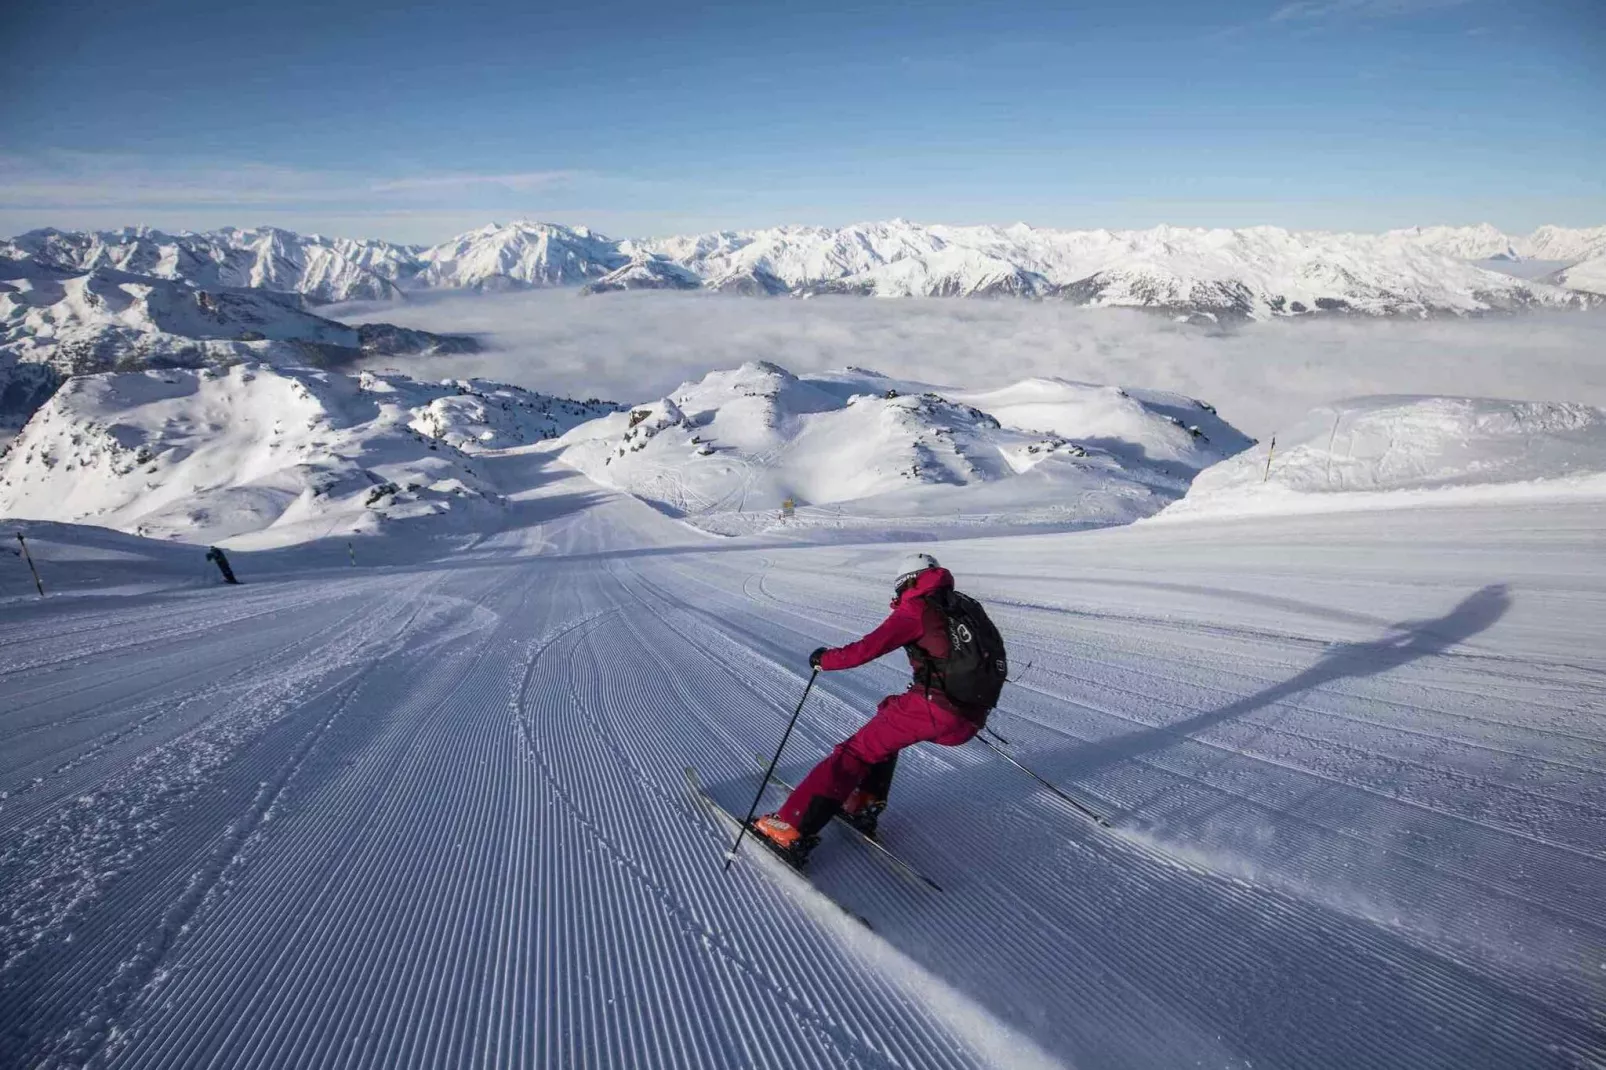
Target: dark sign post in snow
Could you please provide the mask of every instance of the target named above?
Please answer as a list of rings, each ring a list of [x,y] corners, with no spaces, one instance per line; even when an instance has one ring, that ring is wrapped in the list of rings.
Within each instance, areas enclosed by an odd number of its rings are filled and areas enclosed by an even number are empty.
[[[22,533],[18,531],[17,538],[21,547],[20,555],[26,561],[31,572],[39,594],[42,599],[45,594],[39,574],[33,562],[24,537]]]
[[[228,584],[238,584],[239,582],[234,573],[223,550],[218,546],[209,547],[206,557],[207,560],[216,564],[222,575],[224,582]]]

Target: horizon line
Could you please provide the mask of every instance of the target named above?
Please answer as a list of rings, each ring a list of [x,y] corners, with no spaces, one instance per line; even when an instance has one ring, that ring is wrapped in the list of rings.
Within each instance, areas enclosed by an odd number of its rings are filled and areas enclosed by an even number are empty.
[[[586,231],[591,236],[612,241],[650,242],[708,235],[734,235],[793,230],[837,231],[898,224],[927,230],[937,228],[1008,231],[1024,228],[1031,232],[1057,234],[1144,234],[1162,230],[1192,231],[1197,233],[1275,231],[1293,235],[1318,235],[1378,237],[1405,232],[1434,230],[1465,231],[1487,229],[1507,238],[1524,238],[1545,230],[1580,232],[1606,230],[1606,223],[1584,226],[1544,223],[1526,231],[1509,231],[1485,220],[1467,223],[1430,223],[1376,230],[1301,228],[1269,223],[1227,227],[1162,222],[1148,227],[1068,227],[1036,226],[1021,219],[1011,224],[926,222],[895,216],[881,219],[864,219],[836,226],[796,222],[772,224],[767,226],[680,231],[656,235],[610,235],[584,223],[564,223],[530,217],[511,218],[506,222],[493,220],[434,242],[402,242],[372,235],[353,238],[265,223],[242,226],[230,224],[203,229],[170,229],[138,223],[99,229],[60,227],[49,224],[8,235],[4,240],[13,241],[34,234],[120,235],[132,232],[175,237],[201,237],[232,232],[280,232],[307,238],[381,243],[398,248],[432,248],[487,230],[546,227],[572,232]]]

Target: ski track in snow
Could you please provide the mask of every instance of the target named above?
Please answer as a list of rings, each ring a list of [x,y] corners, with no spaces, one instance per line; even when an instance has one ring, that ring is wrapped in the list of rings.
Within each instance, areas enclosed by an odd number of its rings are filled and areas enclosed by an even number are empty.
[[[902,762],[883,839],[946,890],[916,888],[848,839],[829,834],[810,866],[815,883],[873,926],[873,934],[743,859],[723,875],[724,833],[684,787],[687,764],[729,808],[743,810],[806,678],[805,651],[859,635],[885,608],[887,547],[739,547],[693,535],[645,507],[563,475],[545,492],[584,502],[436,564],[285,577],[237,588],[68,600],[0,615],[0,1065],[38,1067],[729,1066],[733,1067],[1206,1066],[1445,1067],[1596,1066],[1606,1057],[1606,582],[1598,504],[1327,517],[1164,527],[946,544],[934,550],[995,611],[1020,676],[992,723],[1020,759],[1115,819],[1105,833],[980,746],[913,749]],[[792,777],[854,727],[906,674],[891,660],[819,681],[781,766]]]

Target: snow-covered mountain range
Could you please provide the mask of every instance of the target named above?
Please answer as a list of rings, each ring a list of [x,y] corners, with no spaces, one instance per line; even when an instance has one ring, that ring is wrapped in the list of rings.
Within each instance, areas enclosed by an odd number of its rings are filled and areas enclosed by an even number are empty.
[[[0,257],[30,260],[75,272],[103,268],[187,283],[204,288],[256,288],[303,294],[310,301],[323,303],[358,299],[381,300],[400,297],[398,281],[410,279],[419,272],[419,249],[379,241],[334,239],[271,228],[235,229],[176,235],[141,227],[89,233],[45,229],[28,232],[0,245]]]
[[[70,376],[116,369],[219,366],[246,359],[295,364],[342,364],[363,356],[472,351],[478,346],[471,338],[444,336],[378,323],[350,326],[313,314],[304,295],[261,288],[217,287],[207,289],[184,279],[171,279],[104,266],[65,268],[31,259],[0,258],[0,430],[17,427]]]
[[[0,517],[103,526],[156,538],[257,549],[376,534],[482,540],[530,519],[520,511],[556,469],[567,468],[705,533],[789,541],[888,540],[1108,527],[1140,520],[1411,505],[1457,494],[1469,500],[1606,495],[1606,411],[1584,405],[1446,397],[1391,396],[1351,399],[1319,407],[1271,443],[1257,446],[1200,400],[1162,392],[1038,378],[981,391],[896,380],[858,367],[800,377],[766,361],[712,372],[655,401],[626,408],[598,400],[575,401],[479,380],[422,382],[397,373],[356,373],[246,361],[223,367],[155,369],[79,376],[65,384],[0,454]]]
[[[224,368],[166,369],[79,376],[64,385],[0,454],[0,515],[94,524],[155,537],[251,546],[287,545],[330,536],[376,533],[393,521],[432,518],[431,532],[490,529],[506,503],[501,490],[475,463],[484,451],[549,439],[615,408],[605,401],[578,402],[473,379],[423,383],[402,375],[365,372],[356,375],[248,361]]]
[[[1415,245],[1430,252],[1470,261],[1502,259],[1574,262],[1606,254],[1606,226],[1590,228],[1566,228],[1550,225],[1542,226],[1525,236],[1505,233],[1488,224],[1461,227],[1443,226],[1409,228],[1387,232],[1383,237]]]
[[[537,451],[707,531],[729,535],[771,531],[835,538],[834,532],[1063,529],[1131,522],[1181,497],[1198,471],[1252,444],[1204,403],[1176,395],[1040,379],[984,392],[934,388],[855,369],[800,378],[763,361],[711,373],[655,402],[626,409],[593,399],[577,402],[476,380],[427,384],[396,374],[340,372],[245,362],[222,368],[144,370],[79,376],[62,387],[0,455],[0,515],[101,525],[152,536],[244,546],[280,545],[381,530],[389,521],[431,517],[431,532],[495,531],[500,510],[527,489],[490,476],[485,457],[555,439]]]
[[[1141,231],[1069,231],[1016,226],[944,226],[896,220],[835,228],[792,226],[647,240],[614,240],[583,227],[527,222],[488,225],[431,248],[309,236],[269,228],[174,235],[139,228],[89,234],[49,230],[30,232],[0,246],[0,254],[73,270],[108,267],[206,286],[247,286],[301,293],[311,301],[392,300],[422,289],[486,290],[582,285],[590,293],[642,288],[703,288],[754,295],[847,293],[883,296],[1020,296],[1228,318],[1260,318],[1342,312],[1372,315],[1461,315],[1539,307],[1584,307],[1598,303],[1597,272],[1566,270],[1606,254],[1606,228],[1570,229],[1548,226],[1521,237],[1483,226],[1414,228],[1379,234],[1296,232],[1274,227],[1210,229],[1163,226]],[[1543,282],[1518,278],[1495,268],[1527,259],[1547,266]]]

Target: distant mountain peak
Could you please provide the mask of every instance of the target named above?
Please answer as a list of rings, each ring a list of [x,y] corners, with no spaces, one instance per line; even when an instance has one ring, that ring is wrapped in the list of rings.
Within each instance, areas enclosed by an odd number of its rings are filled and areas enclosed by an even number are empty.
[[[1589,289],[1594,271],[1556,271],[1606,254],[1606,228],[1570,229],[1547,225],[1524,237],[1505,234],[1486,222],[1465,226],[1416,226],[1377,235],[1291,231],[1281,227],[1205,228],[1166,224],[1143,230],[1054,230],[1017,223],[1008,226],[924,224],[899,217],[838,227],[791,225],[643,240],[616,240],[586,227],[532,219],[492,222],[429,248],[303,235],[271,226],[176,235],[141,227],[91,233],[36,229],[0,246],[0,254],[79,270],[98,265],[206,286],[245,286],[301,293],[314,302],[403,299],[407,291],[427,289],[496,290],[538,287],[584,287],[589,294],[636,289],[705,289],[745,295],[1004,296],[1140,308],[1182,317],[1251,319],[1324,314],[1383,316],[1465,315],[1539,307],[1590,307],[1600,302]],[[1526,261],[1548,261],[1548,281],[1520,278],[1479,268]]]

